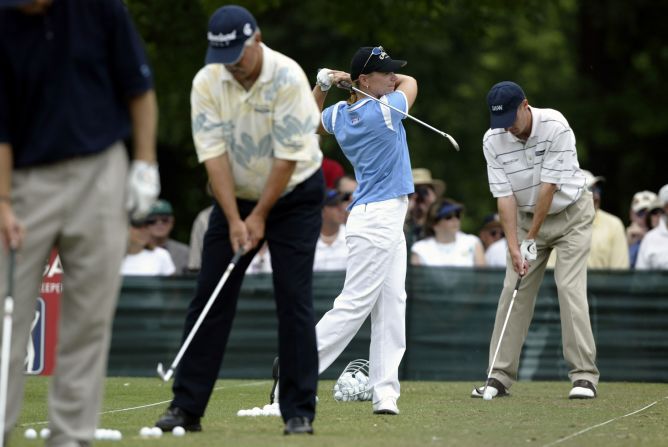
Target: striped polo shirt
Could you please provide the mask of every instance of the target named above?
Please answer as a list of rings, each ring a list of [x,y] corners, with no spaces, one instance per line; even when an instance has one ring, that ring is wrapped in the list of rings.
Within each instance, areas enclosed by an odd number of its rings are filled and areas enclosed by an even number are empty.
[[[486,159],[490,191],[495,198],[515,195],[519,212],[533,213],[537,202],[541,183],[552,183],[558,185],[548,214],[558,213],[580,198],[586,183],[585,177],[579,166],[576,148],[575,136],[567,121],[561,113],[555,110],[531,107],[532,119],[532,131],[526,143],[504,129],[488,129],[483,138],[483,152]]]

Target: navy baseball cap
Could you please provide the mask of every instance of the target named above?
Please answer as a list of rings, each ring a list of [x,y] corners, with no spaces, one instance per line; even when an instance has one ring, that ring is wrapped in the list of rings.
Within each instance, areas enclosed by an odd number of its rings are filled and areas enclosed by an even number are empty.
[[[460,204],[446,200],[444,200],[442,205],[436,214],[436,219],[440,219],[452,213],[463,210],[463,206]]]
[[[351,63],[350,74],[353,81],[357,80],[361,74],[366,74],[374,72],[382,72],[384,73],[395,72],[406,65],[408,61],[402,60],[393,60],[381,45],[376,47],[363,47],[359,48],[352,58]]]
[[[220,8],[214,12],[209,21],[207,37],[209,44],[205,60],[206,64],[218,63],[223,64],[234,64],[241,58],[246,41],[253,35],[257,28],[257,22],[251,13],[246,9],[237,5],[228,5]]]
[[[521,87],[516,83],[509,81],[503,81],[494,85],[490,90],[487,96],[487,100],[490,112],[490,129],[501,128],[507,128],[511,127],[515,120],[518,107],[526,97]]]

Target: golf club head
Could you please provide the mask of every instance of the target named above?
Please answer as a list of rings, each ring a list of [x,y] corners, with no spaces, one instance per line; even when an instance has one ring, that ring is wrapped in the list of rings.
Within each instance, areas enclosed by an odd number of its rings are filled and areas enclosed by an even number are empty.
[[[165,382],[169,381],[172,376],[173,372],[171,368],[165,373],[162,363],[158,363],[157,368],[157,372],[160,378]]]
[[[446,133],[442,134],[446,137],[455,149],[456,151],[460,151],[460,148],[458,144],[453,137]]]

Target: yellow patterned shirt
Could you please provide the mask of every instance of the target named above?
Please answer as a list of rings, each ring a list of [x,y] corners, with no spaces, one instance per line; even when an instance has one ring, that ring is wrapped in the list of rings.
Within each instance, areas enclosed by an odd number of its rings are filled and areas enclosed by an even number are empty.
[[[263,55],[263,65],[260,75],[250,90],[246,91],[221,64],[207,64],[194,77],[191,93],[191,114],[193,138],[199,161],[203,162],[227,153],[231,164],[237,198],[259,200],[274,159],[297,161],[297,165],[284,193],[290,192],[295,186],[307,179],[320,168],[322,159],[316,131],[320,115],[307,78],[300,66],[293,60],[261,44]]]

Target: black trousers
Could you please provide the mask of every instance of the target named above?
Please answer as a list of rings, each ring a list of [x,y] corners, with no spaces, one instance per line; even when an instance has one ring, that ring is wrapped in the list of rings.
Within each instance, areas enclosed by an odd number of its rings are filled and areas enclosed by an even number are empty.
[[[321,229],[321,210],[324,193],[324,182],[321,170],[297,186],[293,191],[277,201],[267,218],[265,236],[271,255],[274,291],[279,325],[280,381],[279,385],[280,407],[284,421],[299,415],[314,420],[318,373],[318,361],[312,293],[312,276],[315,246]],[[244,255],[229,277],[181,360],[175,375],[173,405],[199,416],[203,416],[219,373],[235,313],[244,272],[261,244],[256,249]],[[214,204],[204,242],[201,268],[198,279],[196,293],[188,308],[183,336],[185,340],[233,256],[227,220],[218,204]],[[239,199],[237,201],[242,220],[252,211],[256,203]]]

